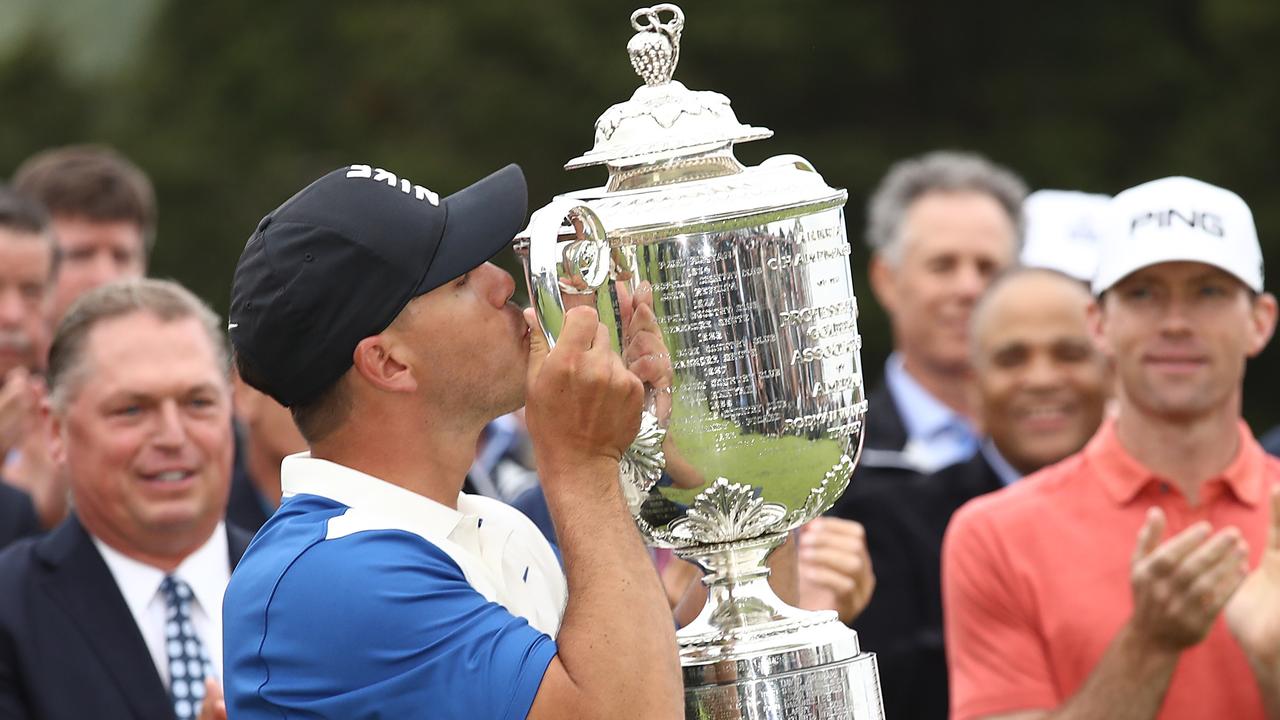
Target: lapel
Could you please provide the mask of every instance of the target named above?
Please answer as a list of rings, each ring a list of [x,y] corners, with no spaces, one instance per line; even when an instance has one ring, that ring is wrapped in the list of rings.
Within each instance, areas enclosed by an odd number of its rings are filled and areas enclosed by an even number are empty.
[[[227,522],[225,525],[226,529],[231,569],[234,570],[254,537],[253,533]]]
[[[42,562],[41,585],[54,602],[81,632],[92,655],[120,688],[138,717],[172,717],[173,710],[152,658],[131,613],[106,564],[76,516],[72,514],[64,523],[39,542],[36,552]]]
[[[901,451],[907,443],[907,432],[899,415],[896,404],[887,383],[882,383],[868,398],[867,420],[864,442],[864,447],[878,450]]]

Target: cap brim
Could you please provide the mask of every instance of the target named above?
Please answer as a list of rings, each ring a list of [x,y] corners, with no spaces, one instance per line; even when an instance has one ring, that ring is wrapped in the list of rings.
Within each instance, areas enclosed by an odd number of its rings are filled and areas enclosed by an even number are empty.
[[[1263,282],[1260,262],[1256,265],[1247,265],[1234,258],[1227,257],[1220,247],[1204,242],[1200,237],[1175,237],[1163,242],[1155,249],[1132,246],[1126,247],[1118,257],[1103,259],[1092,283],[1092,293],[1098,297],[1135,272],[1154,265],[1172,262],[1193,262],[1215,267],[1235,277],[1255,292],[1263,292]]]
[[[528,200],[527,187],[523,173],[519,165],[511,164],[442,200],[447,210],[447,218],[438,250],[414,295],[425,293],[480,266],[510,244],[515,235],[525,224]]]

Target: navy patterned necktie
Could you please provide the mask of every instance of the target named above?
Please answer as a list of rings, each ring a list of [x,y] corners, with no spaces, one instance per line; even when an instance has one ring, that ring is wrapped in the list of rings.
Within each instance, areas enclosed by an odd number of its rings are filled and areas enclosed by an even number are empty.
[[[198,715],[205,692],[205,677],[212,672],[206,649],[197,636],[191,620],[190,605],[193,595],[187,583],[170,575],[165,577],[160,587],[166,603],[165,640],[169,662],[170,684],[170,697],[174,710],[176,720],[194,720]]]

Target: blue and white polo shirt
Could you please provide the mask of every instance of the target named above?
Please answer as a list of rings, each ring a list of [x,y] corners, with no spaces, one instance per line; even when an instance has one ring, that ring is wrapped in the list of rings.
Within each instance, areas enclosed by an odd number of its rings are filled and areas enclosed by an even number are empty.
[[[304,453],[286,458],[282,468],[283,504],[257,535],[231,577],[224,600],[224,680],[229,716],[241,720],[261,718],[525,718],[556,649],[555,639],[568,595],[565,580],[552,548],[528,518],[496,500],[461,493],[456,510],[376,478]]]

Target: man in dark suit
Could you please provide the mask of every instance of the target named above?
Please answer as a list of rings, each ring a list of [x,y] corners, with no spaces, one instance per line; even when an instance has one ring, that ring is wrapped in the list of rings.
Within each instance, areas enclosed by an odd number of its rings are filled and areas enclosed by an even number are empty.
[[[978,298],[996,274],[1016,261],[1021,236],[1020,207],[1027,188],[1013,173],[975,154],[936,152],[895,163],[878,187],[868,204],[867,242],[873,249],[868,278],[876,298],[890,318],[894,351],[886,363],[883,385],[870,396],[862,458],[851,483],[854,488],[872,483],[894,483],[905,473],[922,476],[973,456],[979,442],[967,388],[972,378],[967,346],[970,316]]]
[[[40,528],[33,504],[27,494],[0,482],[0,549],[17,540],[38,533]]]
[[[0,717],[79,720],[91,717],[148,720],[226,717],[220,696],[222,596],[232,567],[248,545],[248,536],[223,524],[231,462],[231,396],[224,336],[217,317],[193,295],[173,282],[133,279],[95,289],[76,302],[60,324],[50,350],[47,426],[54,458],[67,469],[75,509],[61,525],[42,538],[25,540],[0,553],[0,575],[10,590],[0,595]]]
[[[878,653],[885,704],[890,718],[945,718],[947,714],[947,673],[943,640],[940,572],[942,536],[953,513],[970,499],[1000,488],[1080,450],[1100,425],[1110,381],[1107,365],[1089,337],[1085,311],[1091,296],[1079,282],[1051,270],[1021,268],[1007,272],[994,282],[975,309],[972,321],[971,357],[975,373],[972,404],[987,435],[974,457],[924,477],[900,468],[893,480],[853,488],[832,511],[863,523],[878,585],[870,603],[853,624],[867,648]]]

